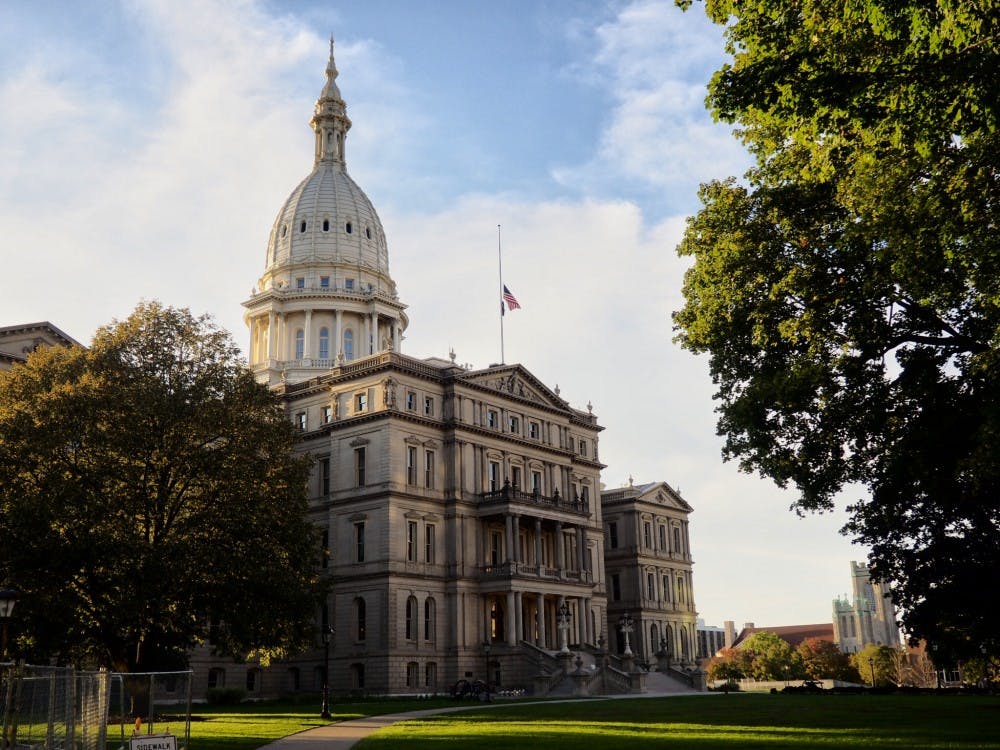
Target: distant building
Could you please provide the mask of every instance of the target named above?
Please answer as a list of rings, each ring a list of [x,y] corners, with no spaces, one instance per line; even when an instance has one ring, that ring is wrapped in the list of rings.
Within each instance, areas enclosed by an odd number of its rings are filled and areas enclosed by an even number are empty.
[[[47,321],[33,323],[0,327],[0,370],[8,370],[16,364],[26,361],[29,354],[39,347],[56,346],[77,346],[81,344]]]
[[[683,664],[693,664],[696,650],[696,613],[693,594],[692,563],[688,531],[688,517],[693,508],[665,481],[606,490],[601,493],[601,504],[604,520],[604,562],[607,578],[608,620],[614,635],[609,648],[620,654],[623,647],[622,635],[616,625],[622,615],[629,614],[634,623],[630,646],[637,657],[651,662],[662,647],[672,659]]]
[[[798,625],[756,627],[753,622],[745,623],[733,646],[738,648],[752,635],[759,632],[768,632],[776,635],[788,643],[794,649],[806,639],[815,638],[835,642],[833,625],[829,623]]]
[[[871,581],[868,565],[851,561],[853,597],[845,596],[833,600],[833,615],[834,637],[841,650],[846,653],[856,653],[869,643],[897,647],[901,645],[900,631],[897,624],[895,608],[889,594],[880,583]]]
[[[703,659],[712,657],[719,651],[727,646],[726,637],[726,631],[724,627],[706,625],[704,619],[698,618],[696,622],[697,638],[697,643],[696,658]]]

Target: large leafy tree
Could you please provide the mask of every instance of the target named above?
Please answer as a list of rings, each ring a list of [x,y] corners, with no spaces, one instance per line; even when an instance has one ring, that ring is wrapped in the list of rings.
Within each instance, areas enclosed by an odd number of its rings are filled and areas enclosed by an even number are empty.
[[[834,642],[819,638],[806,638],[795,649],[800,659],[805,673],[809,678],[814,680],[831,679],[852,682],[859,682],[859,677],[857,671],[852,665],[847,654],[843,653]]]
[[[797,511],[828,511],[845,490],[855,496],[844,532],[870,547],[873,576],[889,583],[909,634],[926,638],[954,658],[1000,649],[997,632],[1000,598],[983,594],[987,582],[1000,580],[1000,297],[1000,108],[996,72],[1000,66],[1000,14],[992,2],[774,0],[766,3],[707,0],[706,11],[725,31],[732,60],[713,76],[707,100],[716,117],[733,124],[757,161],[744,180],[724,179],[701,187],[702,210],[690,219],[679,253],[694,259],[684,281],[685,307],[675,314],[679,342],[694,352],[709,354],[726,457],[798,491]]]
[[[185,310],[145,302],[128,318],[99,330],[90,349],[41,349],[0,377],[0,581],[12,584],[22,593],[16,610],[18,643],[22,656],[101,664],[127,672],[181,663],[190,646],[208,639],[223,653],[239,656],[254,652],[265,657],[295,650],[307,643],[318,594],[315,570],[317,539],[306,514],[305,485],[309,467],[293,451],[293,429],[268,390],[254,381],[227,332]]]

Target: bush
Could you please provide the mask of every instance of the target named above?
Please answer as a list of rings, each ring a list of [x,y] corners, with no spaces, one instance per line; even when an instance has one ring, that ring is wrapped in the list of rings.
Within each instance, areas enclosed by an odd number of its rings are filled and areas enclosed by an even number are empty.
[[[239,688],[209,688],[207,696],[209,704],[222,705],[235,705],[243,702],[245,695],[245,691]]]

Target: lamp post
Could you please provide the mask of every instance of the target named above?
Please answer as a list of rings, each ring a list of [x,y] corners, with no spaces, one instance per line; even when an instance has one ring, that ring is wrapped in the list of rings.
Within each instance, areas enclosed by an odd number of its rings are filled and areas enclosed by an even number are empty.
[[[2,639],[0,639],[0,658],[6,658],[7,654],[8,636],[8,623],[13,611],[18,595],[17,589],[9,588],[0,589],[0,622],[2,622]]]
[[[623,634],[624,640],[624,645],[623,656],[629,657],[633,656],[630,646],[629,636],[633,631],[634,622],[630,614],[627,612],[618,619],[619,631]]]
[[[324,645],[324,661],[323,688],[321,718],[328,719],[332,718],[329,708],[329,664],[330,644],[335,632],[331,625],[327,625],[325,629],[322,633],[322,641]]]
[[[484,642],[484,649],[486,664],[486,678],[485,682],[486,688],[486,700],[490,701],[490,664],[491,644],[488,640]]]
[[[564,600],[558,608],[557,619],[561,637],[561,646],[560,653],[565,654],[569,654],[568,643],[568,633],[571,616],[569,606]]]
[[[873,657],[869,657],[868,662],[870,667],[871,673],[872,688],[876,687],[875,686],[875,672],[874,665],[875,661]]]

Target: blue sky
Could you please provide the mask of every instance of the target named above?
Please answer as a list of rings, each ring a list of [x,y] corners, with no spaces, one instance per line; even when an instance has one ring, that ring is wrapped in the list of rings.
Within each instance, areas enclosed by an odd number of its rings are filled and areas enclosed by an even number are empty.
[[[843,513],[797,519],[788,509],[793,497],[720,461],[707,364],[673,345],[670,314],[679,307],[683,264],[674,254],[687,216],[698,209],[697,186],[710,179],[742,174],[750,162],[728,126],[714,123],[703,107],[706,82],[724,60],[721,30],[708,23],[699,4],[685,14],[668,1],[434,1],[296,2],[121,1],[0,3],[0,247],[4,262],[0,323],[48,320],[85,343],[97,327],[127,315],[142,298],[210,313],[245,346],[241,305],[263,269],[268,232],[280,205],[312,166],[311,111],[324,80],[329,34],[335,34],[340,87],[353,122],[346,151],[349,172],[374,201],[387,232],[392,273],[411,319],[402,351],[415,356],[444,356],[453,347],[460,361],[482,367],[499,359],[497,224],[503,225],[504,279],[523,306],[505,319],[505,360],[521,362],[581,409],[590,401],[606,428],[600,445],[607,487],[666,479],[691,502],[696,606],[711,625],[727,619],[769,625],[830,621],[831,600],[850,586],[848,561],[865,555],[837,533]]]

